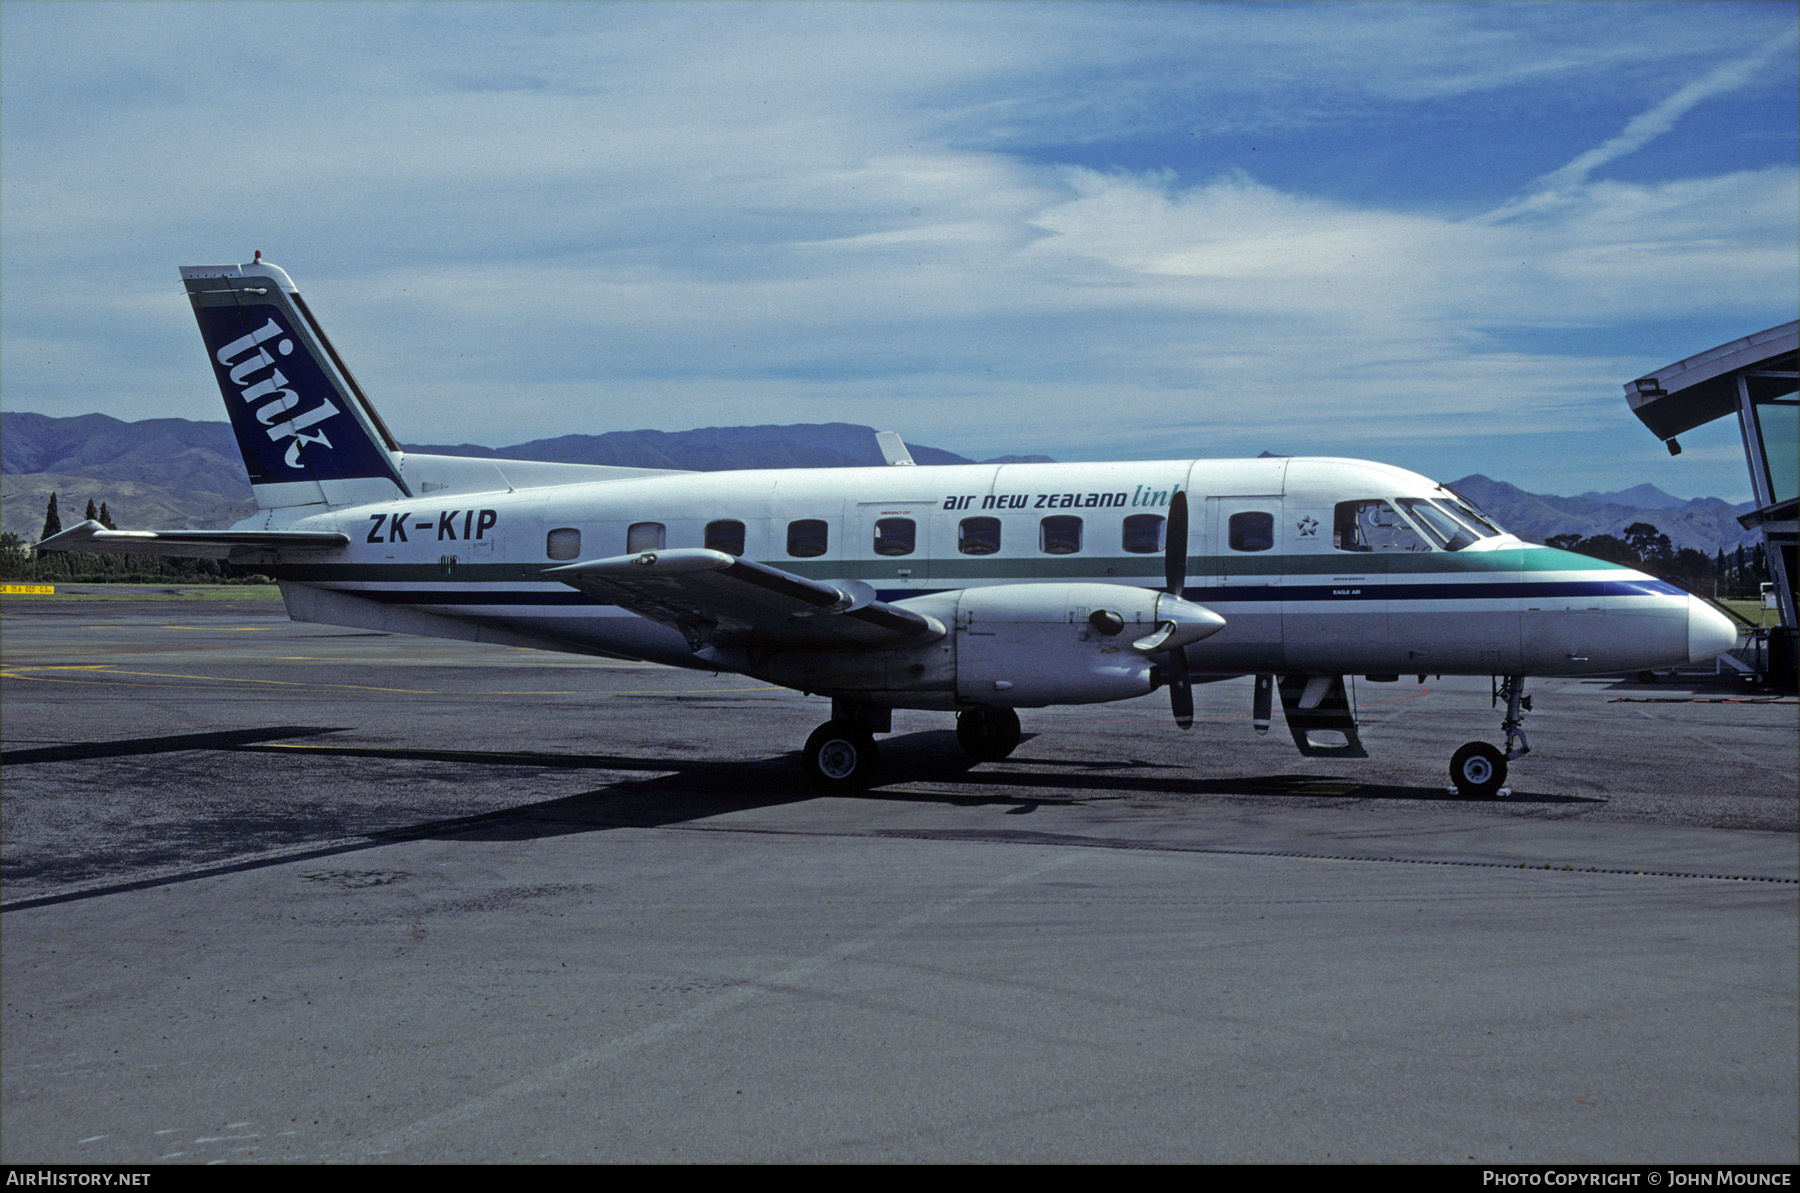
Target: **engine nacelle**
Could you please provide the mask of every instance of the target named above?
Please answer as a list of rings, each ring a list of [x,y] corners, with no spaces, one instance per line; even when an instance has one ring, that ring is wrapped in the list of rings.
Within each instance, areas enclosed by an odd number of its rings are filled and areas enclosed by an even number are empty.
[[[1016,707],[1104,702],[1141,696],[1152,690],[1154,666],[1168,661],[1171,653],[1224,627],[1224,619],[1206,608],[1151,589],[1091,583],[1027,583],[954,590],[893,602],[896,606],[935,618],[952,632],[929,643],[884,651],[768,652],[720,659],[732,668],[784,686],[887,706],[947,709],[975,704]]]
[[[954,626],[956,696],[959,702],[1019,707],[1112,701],[1145,695],[1153,689],[1153,666],[1159,658],[1223,627],[1225,621],[1205,608],[1153,590],[1093,583],[1032,583],[971,588],[897,603]]]

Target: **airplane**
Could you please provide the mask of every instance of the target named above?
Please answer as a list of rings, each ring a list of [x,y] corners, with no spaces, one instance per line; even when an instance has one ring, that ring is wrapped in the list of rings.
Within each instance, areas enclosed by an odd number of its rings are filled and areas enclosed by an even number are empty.
[[[917,466],[896,433],[878,435],[886,466],[703,473],[435,455],[404,451],[375,410],[286,272],[256,255],[250,264],[180,269],[260,509],[227,531],[110,530],[88,520],[39,543],[37,549],[210,557],[276,580],[292,620],[732,672],[831,700],[831,716],[803,746],[806,775],[821,790],[858,790],[877,779],[876,734],[891,732],[894,708],[954,712],[958,743],[977,762],[1006,759],[1022,740],[1018,709],[1127,700],[1166,687],[1177,726],[1193,726],[1192,684],[1253,675],[1252,726],[1267,733],[1277,696],[1296,747],[1307,756],[1362,758],[1352,677],[1490,675],[1505,743],[1467,742],[1450,758],[1450,793],[1476,799],[1504,795],[1509,763],[1527,754],[1525,678],[1639,671],[1705,660],[1735,645],[1732,621],[1696,596],[1626,567],[1519,540],[1451,489],[1413,472],[1361,460],[1308,457]]]

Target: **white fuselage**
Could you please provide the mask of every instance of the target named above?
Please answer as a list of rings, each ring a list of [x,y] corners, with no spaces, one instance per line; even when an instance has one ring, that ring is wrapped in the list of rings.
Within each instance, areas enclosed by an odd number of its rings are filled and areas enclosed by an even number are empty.
[[[947,707],[957,699],[866,677],[886,673],[852,659],[855,682],[795,681],[794,661],[697,655],[682,634],[540,574],[563,564],[655,549],[710,546],[810,579],[863,581],[882,601],[956,617],[945,594],[1001,585],[1077,583],[1162,589],[1165,561],[1160,521],[1177,489],[1187,493],[1191,516],[1183,597],[1224,617],[1225,628],[1187,648],[1188,665],[1197,674],[1288,673],[1562,675],[1663,667],[1723,650],[1721,616],[1672,586],[1641,573],[1484,529],[1451,548],[1422,523],[1454,499],[1431,480],[1390,466],[1341,459],[1265,458],[1101,463],[977,465],[677,473],[474,493],[424,481],[419,496],[312,512],[317,506],[280,510],[263,529],[337,530],[351,538],[346,549],[255,567],[279,578],[295,619],[645,659],[670,665],[740,670],[819,691],[842,690],[900,706]],[[961,622],[939,653],[978,647]],[[1372,528],[1347,544],[1358,507]]]

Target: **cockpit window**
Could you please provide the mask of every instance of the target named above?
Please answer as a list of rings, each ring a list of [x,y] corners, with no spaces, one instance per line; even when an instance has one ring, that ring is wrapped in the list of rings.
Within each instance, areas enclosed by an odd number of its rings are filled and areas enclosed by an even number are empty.
[[[1415,498],[1401,498],[1399,504],[1433,540],[1438,548],[1448,551],[1460,550],[1483,537],[1470,526],[1433,502]]]
[[[1333,544],[1338,550],[1381,553],[1430,551],[1430,547],[1394,508],[1384,500],[1338,502],[1335,508]]]
[[[1437,503],[1445,507],[1454,515],[1466,522],[1471,522],[1478,528],[1476,532],[1482,537],[1498,536],[1507,533],[1500,526],[1474,506],[1474,504],[1446,487],[1439,486],[1444,495],[1438,498]]]

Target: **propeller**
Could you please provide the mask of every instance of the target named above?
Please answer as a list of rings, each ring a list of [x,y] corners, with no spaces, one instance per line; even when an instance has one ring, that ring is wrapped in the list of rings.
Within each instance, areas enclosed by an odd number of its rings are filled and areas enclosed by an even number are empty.
[[[1184,491],[1178,490],[1172,495],[1166,528],[1164,593],[1180,600],[1185,586],[1189,521],[1188,502]],[[1178,643],[1169,653],[1167,671],[1172,713],[1181,730],[1192,730],[1194,708],[1191,682],[1188,672],[1184,643]],[[1176,623],[1171,619],[1159,637],[1158,646],[1175,633]]]
[[[1187,553],[1190,508],[1184,492],[1177,490],[1172,497],[1166,522],[1165,559],[1165,583],[1154,604],[1155,620],[1153,631],[1131,643],[1134,650],[1146,654],[1161,654],[1167,658],[1159,669],[1170,691],[1171,706],[1177,725],[1184,730],[1192,728],[1194,712],[1192,688],[1184,647],[1222,629],[1226,623],[1216,612],[1183,599],[1188,564]]]

